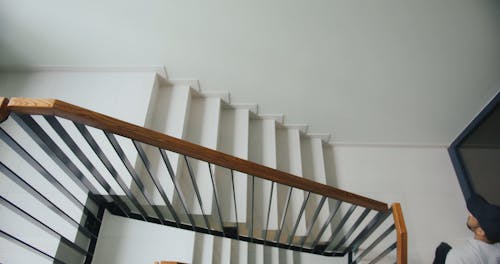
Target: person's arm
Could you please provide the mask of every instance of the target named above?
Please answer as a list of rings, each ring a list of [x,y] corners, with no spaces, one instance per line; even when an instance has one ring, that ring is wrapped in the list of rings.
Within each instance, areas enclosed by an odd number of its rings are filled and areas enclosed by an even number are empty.
[[[452,249],[450,245],[444,242],[442,242],[436,249],[435,253],[435,257],[433,263],[434,264],[445,264],[446,262],[447,256],[450,250]]]

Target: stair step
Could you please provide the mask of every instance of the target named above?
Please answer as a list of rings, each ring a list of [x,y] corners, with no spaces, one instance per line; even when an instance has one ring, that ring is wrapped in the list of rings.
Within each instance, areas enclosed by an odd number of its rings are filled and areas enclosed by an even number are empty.
[[[323,147],[323,137],[306,136],[301,138],[301,152],[303,168],[303,173],[304,177],[316,182],[327,184],[326,179],[326,174]],[[329,209],[330,203],[325,201],[313,224],[313,222],[317,207],[320,205],[321,199],[318,195],[311,195],[306,208],[306,218],[308,227],[310,230],[312,224],[312,229],[306,243],[312,243],[317,236],[321,228],[328,219],[330,211]],[[331,233],[330,224],[323,233],[321,241],[328,239]]]
[[[275,262],[277,263],[284,264],[301,263],[300,262],[295,260],[297,253],[293,251],[284,249],[279,249],[279,262]]]
[[[217,166],[215,171],[217,182],[221,212],[224,222],[235,223],[242,223],[246,222],[247,204],[247,175],[239,172],[234,172],[234,177],[231,177],[231,171]],[[221,119],[221,126],[219,132],[219,141],[218,150],[225,153],[244,159],[248,159],[249,123],[250,110],[243,108],[227,108],[222,110]],[[233,189],[233,178],[234,180],[234,192]],[[236,209],[234,204],[236,199]]]
[[[212,262],[214,263],[221,264],[230,264],[231,262],[231,239],[219,237],[214,237],[214,241],[213,258]]]
[[[248,263],[251,264],[264,264],[264,246],[260,244],[249,243],[248,246]]]
[[[265,246],[263,248],[263,253],[264,263],[279,263],[279,249],[275,247]]]
[[[198,98],[192,98],[189,111],[189,115],[185,139],[191,142],[208,148],[217,149],[221,104],[221,99],[217,97],[212,97],[206,98],[200,97]],[[204,214],[208,215],[212,214],[212,208],[213,190],[211,178],[212,173],[209,169],[208,163],[188,158],[188,162],[179,176],[179,181],[184,191],[186,206],[191,214],[200,215]],[[198,185],[194,186],[193,181]],[[191,169],[192,175],[189,172]]]
[[[200,233],[195,233],[194,245],[193,250],[193,264],[206,264],[217,263],[213,262],[214,246],[214,241],[215,237],[213,236]]]
[[[303,172],[302,171],[301,143],[300,138],[301,133],[299,129],[294,127],[288,128],[284,127],[277,130],[277,169],[301,177]],[[282,237],[286,239],[286,235],[290,234],[297,223],[297,227],[295,233],[296,236],[302,236],[306,234],[307,231],[304,213],[299,219],[300,210],[304,200],[304,192],[296,189],[292,191],[289,202],[287,200],[290,187],[283,185],[279,185],[278,190],[279,218],[281,222],[287,202],[289,203],[284,224],[282,228]]]
[[[263,180],[256,177],[249,177],[248,181],[247,208],[247,222],[250,232],[254,231],[252,236],[259,237],[264,237],[264,229],[278,229],[278,213],[276,187],[272,182]],[[249,146],[249,160],[272,168],[276,168],[276,121],[273,119],[250,119]]]
[[[231,263],[237,263],[244,264],[248,263],[248,243],[243,241],[235,240],[231,240]]]
[[[181,83],[175,85],[157,87],[156,91],[151,101],[150,109],[148,117],[147,126],[152,129],[166,134],[173,137],[180,138],[185,138],[188,116],[191,100],[191,86]],[[171,177],[164,162],[156,149],[144,148],[150,159],[153,175],[156,175],[165,191],[167,197],[172,203],[174,195],[174,186],[172,182]],[[167,151],[167,156],[172,167],[173,172],[177,177],[181,171],[181,167],[182,157],[175,153]],[[163,204],[163,200],[157,191],[152,181],[144,180],[145,187],[148,192],[152,194],[153,200],[156,204]],[[147,178],[146,171],[143,170],[141,174],[142,178]]]

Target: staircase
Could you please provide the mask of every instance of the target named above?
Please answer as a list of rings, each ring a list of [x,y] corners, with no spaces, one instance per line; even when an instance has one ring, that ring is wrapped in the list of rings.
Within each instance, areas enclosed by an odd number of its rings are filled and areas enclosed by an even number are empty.
[[[308,133],[307,125],[283,123],[283,115],[266,115],[258,113],[256,104],[232,104],[225,92],[202,92],[194,85],[170,82],[158,76],[147,116],[146,129],[56,100],[16,98],[2,99],[0,120],[5,120],[1,125],[0,168],[2,180],[1,208],[2,222],[0,235],[11,248],[56,263],[91,263],[99,241],[100,228],[109,213],[117,217],[173,227],[195,232],[193,263],[293,263],[297,253],[333,257],[347,257],[347,263],[406,263],[406,233],[399,203],[392,206],[326,185],[330,176],[334,177],[332,166],[325,161],[330,154],[329,135]],[[18,222],[28,232],[19,232]]]

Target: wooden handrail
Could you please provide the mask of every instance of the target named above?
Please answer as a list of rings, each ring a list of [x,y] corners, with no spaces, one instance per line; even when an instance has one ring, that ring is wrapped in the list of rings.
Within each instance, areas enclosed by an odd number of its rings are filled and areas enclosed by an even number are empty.
[[[364,207],[379,211],[388,211],[388,204],[322,184],[249,161],[245,160],[214,150],[207,148],[142,127],[132,124],[86,109],[61,101],[53,99],[11,98],[8,104],[8,110],[15,113],[36,115],[38,114],[56,116],[64,118],[135,140],[154,146],[224,167],[233,170],[303,190]]]
[[[9,111],[7,107],[9,101],[8,99],[4,97],[0,97],[0,122],[3,122],[9,115]]]
[[[407,264],[407,257],[408,259],[407,252],[408,248],[407,241],[408,238],[407,231],[402,211],[400,203],[393,203],[392,206],[393,215],[397,236],[397,264]]]

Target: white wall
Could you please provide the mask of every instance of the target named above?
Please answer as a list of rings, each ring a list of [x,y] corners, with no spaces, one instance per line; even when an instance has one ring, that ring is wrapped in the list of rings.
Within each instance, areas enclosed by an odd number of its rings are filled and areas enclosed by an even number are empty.
[[[116,72],[96,69],[89,72],[53,71],[46,68],[41,71],[25,72],[0,72],[0,94],[4,97],[56,98],[74,104],[139,125],[144,125],[149,104],[149,99],[155,82],[155,72]]]
[[[0,64],[71,65],[167,65],[170,77],[199,79],[203,88],[209,90],[229,90],[234,100],[241,102],[258,102],[264,112],[286,113],[291,122],[308,122],[314,132],[334,132],[336,142],[448,143],[499,88],[500,52],[500,3],[495,0],[428,0],[420,1],[402,0],[354,1],[350,0],[274,1],[194,0],[176,1],[152,0],[145,3],[139,0],[77,1],[51,0],[46,1],[2,0],[0,4]]]

